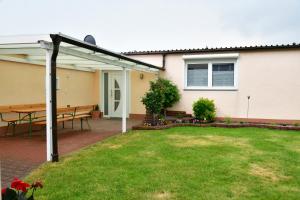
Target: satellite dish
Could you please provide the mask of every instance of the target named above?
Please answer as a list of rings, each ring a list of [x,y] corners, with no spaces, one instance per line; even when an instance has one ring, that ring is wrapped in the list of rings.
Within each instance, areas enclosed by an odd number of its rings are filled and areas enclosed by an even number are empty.
[[[91,35],[86,35],[84,39],[84,42],[90,43],[91,44],[96,45],[96,41],[94,37]]]

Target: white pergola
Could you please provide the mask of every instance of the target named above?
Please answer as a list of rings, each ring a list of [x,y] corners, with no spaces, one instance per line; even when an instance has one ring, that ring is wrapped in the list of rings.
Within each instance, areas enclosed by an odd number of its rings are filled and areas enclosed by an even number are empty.
[[[81,70],[85,71],[108,70],[122,70],[123,81],[122,88],[125,93],[122,104],[122,133],[126,132],[127,128],[126,127],[127,91],[126,70],[136,70],[145,72],[158,73],[162,68],[157,66],[127,57],[121,54],[110,51],[89,43],[59,33],[59,34],[40,35],[30,36],[16,36],[0,37],[0,60],[41,65],[46,67],[46,114],[47,118],[46,133],[47,142],[46,146],[47,150],[47,161],[58,161],[57,132],[57,120],[56,112],[57,106],[56,101],[56,67],[61,68]]]

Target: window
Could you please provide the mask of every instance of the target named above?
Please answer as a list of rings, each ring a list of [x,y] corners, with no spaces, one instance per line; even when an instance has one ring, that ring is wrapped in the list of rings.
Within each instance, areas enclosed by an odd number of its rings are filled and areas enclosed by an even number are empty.
[[[208,64],[190,64],[188,65],[187,74],[188,77],[187,82],[187,86],[207,86],[208,84]]]
[[[191,57],[185,56],[189,58],[184,57],[186,65],[185,70],[185,89],[200,90],[237,90],[237,57],[228,58],[228,57],[223,58],[223,57],[212,58],[210,57]]]
[[[233,63],[229,63],[223,64],[225,63],[220,63],[218,64],[212,64],[212,86],[232,86],[233,88],[234,84],[234,65]]]

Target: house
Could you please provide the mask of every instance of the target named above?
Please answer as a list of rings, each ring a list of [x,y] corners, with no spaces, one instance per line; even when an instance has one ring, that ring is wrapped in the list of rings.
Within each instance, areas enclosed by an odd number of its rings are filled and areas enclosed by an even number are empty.
[[[218,118],[223,119],[229,117],[235,120],[268,123],[300,123],[300,81],[299,77],[300,71],[300,44],[293,44],[270,46],[253,46],[222,48],[214,48],[171,50],[145,51],[139,51],[125,52],[124,54],[133,58],[157,65],[162,65],[165,70],[159,72],[159,76],[172,80],[179,88],[181,95],[181,101],[170,110],[183,111],[192,113],[192,105],[194,101],[201,97],[205,97],[214,100],[217,108],[217,114]]]
[[[0,37],[0,113],[14,106],[33,104],[46,105],[42,110],[46,112],[46,144],[47,160],[58,161],[57,128],[57,108],[72,108],[87,105],[99,105],[104,117],[122,119],[122,132],[127,132],[127,118],[136,118],[143,119],[146,112],[141,100],[149,88],[149,82],[161,77],[172,80],[179,88],[182,100],[169,110],[192,112],[192,103],[201,97],[205,97],[214,100],[217,108],[217,118],[222,119],[228,117],[241,121],[277,123],[300,123],[300,97],[299,93],[300,85],[299,77],[300,71],[300,44],[269,46],[260,46],[221,48],[213,48],[178,50],[126,52],[122,54],[107,50],[89,41],[84,41],[59,33],[46,35]],[[0,122],[0,134],[7,133],[7,123]],[[10,109],[8,115],[12,115],[16,118],[17,113],[24,112],[29,114],[28,110],[23,111]],[[32,129],[32,118],[29,116],[29,123],[23,123],[29,126],[29,134]]]
[[[149,82],[159,77],[164,77],[173,81],[179,88],[182,100],[169,110],[192,112],[192,103],[200,97],[204,97],[215,100],[218,118],[230,117],[237,120],[245,120],[257,122],[296,123],[300,121],[300,82],[299,78],[300,70],[300,44],[291,44],[289,45],[261,46],[218,48],[188,49],[178,50],[144,51],[123,52],[124,57],[130,58],[134,61],[137,68],[126,68],[127,77],[126,116],[130,118],[143,118],[145,114],[145,108],[141,102],[141,98],[149,88]],[[90,60],[74,56],[74,51],[72,55],[63,54],[58,56],[57,67],[57,106],[99,104],[104,117],[122,117],[122,108],[124,96],[121,67],[110,63],[100,62],[86,55]],[[41,36],[2,37],[0,41],[0,105],[23,104],[45,102],[46,97],[45,86],[45,55],[36,51],[38,41],[49,41],[49,35]],[[70,53],[67,49],[64,53]],[[6,126],[3,122],[0,126]],[[25,40],[30,42],[24,43]]]

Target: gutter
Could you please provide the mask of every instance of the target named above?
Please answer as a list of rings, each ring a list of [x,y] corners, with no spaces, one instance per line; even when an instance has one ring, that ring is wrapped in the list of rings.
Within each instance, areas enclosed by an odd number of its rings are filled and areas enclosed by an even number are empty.
[[[163,53],[165,54],[162,54],[162,66],[163,70],[165,70],[166,56],[168,54]]]

